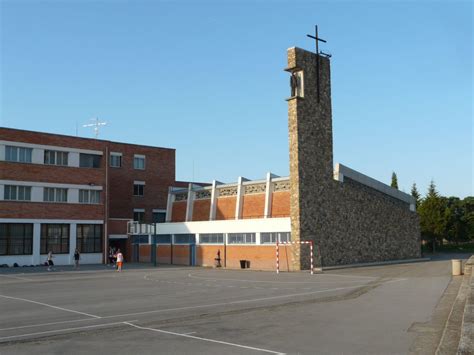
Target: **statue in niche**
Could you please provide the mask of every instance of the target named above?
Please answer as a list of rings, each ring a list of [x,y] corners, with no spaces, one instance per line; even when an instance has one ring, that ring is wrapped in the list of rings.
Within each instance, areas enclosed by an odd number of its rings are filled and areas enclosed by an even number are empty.
[[[295,71],[291,73],[290,79],[291,93],[291,97],[302,97],[304,96],[303,91],[303,76],[302,71]]]

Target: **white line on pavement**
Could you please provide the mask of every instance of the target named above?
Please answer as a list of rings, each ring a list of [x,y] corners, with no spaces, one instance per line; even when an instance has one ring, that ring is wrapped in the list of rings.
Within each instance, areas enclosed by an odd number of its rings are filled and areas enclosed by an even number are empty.
[[[60,310],[84,315],[95,318],[100,318],[102,317],[82,312],[73,310],[55,306],[48,304],[31,300],[3,295],[0,295],[0,297],[2,297],[8,299],[18,300],[26,302],[40,305],[51,308]]]
[[[309,292],[282,295],[262,298],[249,299],[227,302],[218,303],[202,305],[180,307],[164,309],[144,311],[140,312],[128,313],[108,316],[104,316],[101,318],[115,318],[120,317],[140,315],[142,314],[159,313],[184,310],[203,308],[207,308],[219,306],[226,306],[236,304],[256,302],[277,299],[311,295],[321,293],[344,290],[347,289],[361,288],[363,286],[357,285],[359,286],[351,286],[328,289]]]
[[[77,330],[80,330],[92,328],[105,327],[109,326],[123,324],[127,324],[124,322],[116,322],[112,323],[107,323],[103,324],[86,326],[70,328],[55,330],[31,333],[16,335],[8,336],[4,337],[0,337],[0,341],[15,338],[25,337],[32,336],[50,334],[55,333],[59,333]],[[134,320],[132,321],[136,321],[138,320]]]
[[[279,354],[283,355],[284,353],[274,351],[266,349],[259,348],[233,343],[222,341],[206,338],[181,333],[177,333],[153,328],[143,327],[127,322],[123,322],[123,323],[138,329],[152,331],[172,335],[190,338],[199,340],[203,341],[217,343],[232,346],[242,348],[263,352],[275,354]]]

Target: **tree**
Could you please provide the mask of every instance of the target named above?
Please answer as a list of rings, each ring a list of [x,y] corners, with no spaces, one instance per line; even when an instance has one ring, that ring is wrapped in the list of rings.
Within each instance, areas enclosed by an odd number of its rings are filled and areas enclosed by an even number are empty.
[[[413,198],[414,196],[416,206],[416,210],[418,210],[418,208],[421,202],[421,196],[417,189],[416,183],[413,183],[411,190],[411,194]]]
[[[397,176],[395,172],[392,172],[391,183],[391,185],[390,186],[394,188],[398,189],[398,183]]]
[[[438,195],[434,181],[431,181],[427,194],[420,205],[418,212],[420,220],[420,226],[423,239],[432,241],[433,251],[435,251],[436,242],[442,241],[446,227],[446,216],[445,212],[446,206],[446,201]]]

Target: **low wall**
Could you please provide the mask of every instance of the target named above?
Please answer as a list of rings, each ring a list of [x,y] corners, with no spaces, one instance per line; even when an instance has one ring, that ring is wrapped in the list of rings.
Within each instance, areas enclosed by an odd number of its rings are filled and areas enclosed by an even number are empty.
[[[458,348],[458,354],[463,355],[474,354],[474,275],[473,271],[474,265],[474,256],[470,256],[472,257],[466,262],[464,270],[464,276],[463,283],[466,282],[467,294],[467,298],[464,310],[462,325],[461,330],[461,335]]]

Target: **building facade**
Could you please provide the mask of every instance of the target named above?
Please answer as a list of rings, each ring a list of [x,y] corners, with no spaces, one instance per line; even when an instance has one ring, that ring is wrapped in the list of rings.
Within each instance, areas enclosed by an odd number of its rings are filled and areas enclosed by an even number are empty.
[[[224,266],[234,268],[244,264],[255,269],[274,270],[278,265],[280,269],[290,271],[310,268],[311,260],[317,267],[416,258],[421,257],[419,224],[415,209],[415,202],[413,197],[343,165],[333,163],[332,110],[331,99],[330,58],[297,48],[289,48],[287,70],[292,77],[292,90],[288,102],[290,176],[285,178],[274,177],[268,173],[266,180],[250,181],[240,178],[233,184],[220,184],[214,180],[212,187],[201,188],[190,184],[188,189],[170,189],[167,210],[167,223],[143,229],[135,224],[129,231],[137,235],[148,232],[157,234],[157,240],[143,239],[144,245],[140,245],[142,260],[149,261],[150,255],[157,255],[158,262],[211,266],[219,258]],[[307,244],[315,246],[312,256]],[[156,243],[156,254],[150,251]]]
[[[55,264],[71,264],[75,249],[80,250],[83,263],[103,263],[109,245],[123,250],[130,261],[131,255],[131,244],[127,234],[127,223],[132,220],[144,222],[160,222],[165,220],[168,186],[175,184],[175,150],[91,139],[4,128],[0,128],[0,264],[36,265],[44,263],[48,251],[53,251]]]

